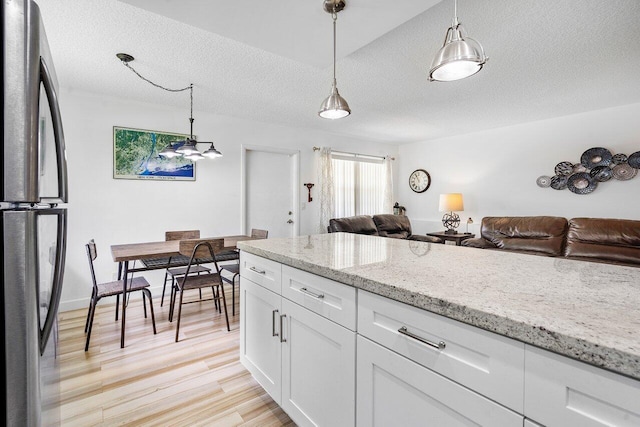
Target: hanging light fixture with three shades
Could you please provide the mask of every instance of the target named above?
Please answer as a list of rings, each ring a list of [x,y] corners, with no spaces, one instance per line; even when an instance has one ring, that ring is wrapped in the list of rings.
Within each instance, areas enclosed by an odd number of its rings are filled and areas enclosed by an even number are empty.
[[[180,89],[172,89],[164,87],[146,78],[137,72],[129,63],[134,60],[134,57],[125,53],[119,53],[115,56],[128,68],[140,78],[150,84],[156,87],[169,92],[182,92],[188,90],[190,91],[190,115],[189,119],[190,125],[190,136],[186,140],[180,141],[170,142],[170,144],[157,154],[162,157],[168,158],[183,157],[194,162],[206,158],[213,158],[222,157],[222,153],[215,148],[213,142],[200,142],[195,139],[193,135],[193,84]],[[209,144],[208,149],[201,153],[197,148],[197,144]]]
[[[429,74],[429,81],[453,81],[463,79],[475,74],[481,70],[488,59],[480,43],[467,35],[466,31],[458,21],[457,12],[457,0],[454,0],[454,16],[451,27],[448,28],[443,46],[437,53],[433,61]]]
[[[330,119],[339,119],[348,116],[351,112],[347,102],[338,92],[336,80],[336,26],[337,14],[346,7],[345,0],[324,0],[323,7],[326,12],[331,14],[333,21],[333,79],[331,93],[322,103],[318,115],[323,118]]]

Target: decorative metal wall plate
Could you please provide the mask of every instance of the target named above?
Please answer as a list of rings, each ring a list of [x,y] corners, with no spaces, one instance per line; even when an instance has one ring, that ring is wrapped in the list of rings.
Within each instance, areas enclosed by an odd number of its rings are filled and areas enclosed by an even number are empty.
[[[567,188],[572,192],[576,194],[587,194],[593,192],[597,187],[597,182],[591,177],[590,173],[584,172],[580,172],[572,175],[568,177],[567,182]]]
[[[574,168],[573,163],[566,161],[562,161],[564,162],[561,162],[556,165],[554,170],[556,175],[569,175],[574,172],[573,171]]]
[[[590,169],[599,166],[607,166],[611,163],[612,159],[612,154],[608,149],[600,147],[594,147],[584,152],[581,157],[581,162],[585,167]]]
[[[546,175],[539,176],[536,181],[537,185],[542,188],[550,187],[556,190],[568,189],[575,194],[589,194],[597,188],[599,183],[609,181],[613,178],[622,181],[630,180],[636,176],[640,167],[640,150],[628,156],[621,153],[613,155],[610,150],[602,147],[594,147],[585,151],[581,156],[580,163],[573,164],[567,161],[558,162],[554,168],[555,175],[550,177]]]
[[[590,175],[595,181],[600,182],[604,182],[610,180],[613,176],[612,169],[608,166],[598,166],[590,170]]]
[[[540,187],[545,188],[550,186],[551,184],[551,177],[547,176],[540,176],[536,181],[537,185]]]
[[[632,168],[636,169],[640,169],[640,151],[636,152],[635,152],[629,156],[627,162]]]
[[[622,164],[627,162],[627,155],[620,153],[613,155],[612,160],[613,164],[617,165],[618,164]]]
[[[618,164],[612,169],[613,175],[615,179],[624,181],[629,180],[635,177],[637,173],[637,169],[633,168],[627,164]]]
[[[564,175],[558,176],[560,175],[557,175],[553,177],[552,176],[550,185],[552,189],[559,190],[563,190],[567,188],[567,179],[568,177]]]

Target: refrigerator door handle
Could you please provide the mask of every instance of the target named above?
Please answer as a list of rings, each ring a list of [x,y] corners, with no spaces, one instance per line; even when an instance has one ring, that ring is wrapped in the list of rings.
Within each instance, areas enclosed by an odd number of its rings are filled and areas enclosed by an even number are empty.
[[[66,149],[60,110],[57,95],[53,84],[51,75],[45,63],[41,57],[40,62],[40,73],[42,82],[49,101],[49,105],[52,117],[52,123],[54,131],[58,169],[58,197],[62,203],[68,202],[68,185],[67,170]]]
[[[66,209],[59,209],[58,215],[57,244],[55,262],[55,269],[52,286],[52,291],[49,309],[40,334],[40,354],[44,354],[45,349],[51,333],[56,317],[57,317],[63,282],[63,275],[65,264],[67,225]]]

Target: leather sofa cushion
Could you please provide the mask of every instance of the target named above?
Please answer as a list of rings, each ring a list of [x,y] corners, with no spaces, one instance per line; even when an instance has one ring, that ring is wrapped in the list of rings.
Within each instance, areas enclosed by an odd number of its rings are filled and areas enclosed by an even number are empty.
[[[640,221],[615,219],[573,218],[569,223],[565,253],[566,257],[636,266],[640,265]]]
[[[378,235],[384,237],[407,239],[411,234],[411,226],[409,218],[404,215],[380,214],[382,215],[374,215],[372,218],[378,231]]]
[[[497,249],[497,246],[491,242],[485,239],[480,237],[481,238],[474,238],[466,239],[461,242],[461,246],[465,246],[470,247],[484,249]]]
[[[343,232],[370,235],[378,235],[376,225],[371,217],[366,215],[359,216],[355,216],[351,217],[330,219],[329,226],[329,232]]]
[[[482,219],[481,236],[500,249],[552,256],[562,256],[568,224],[566,218],[546,216],[535,216],[533,217],[486,217]]]

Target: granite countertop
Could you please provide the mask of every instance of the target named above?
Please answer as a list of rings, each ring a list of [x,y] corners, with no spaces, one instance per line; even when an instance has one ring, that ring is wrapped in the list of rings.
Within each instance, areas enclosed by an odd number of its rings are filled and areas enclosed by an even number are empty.
[[[344,233],[239,242],[238,246],[241,250],[439,314],[493,332],[635,378],[640,380],[640,269],[606,264],[471,248]]]

